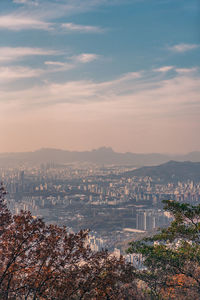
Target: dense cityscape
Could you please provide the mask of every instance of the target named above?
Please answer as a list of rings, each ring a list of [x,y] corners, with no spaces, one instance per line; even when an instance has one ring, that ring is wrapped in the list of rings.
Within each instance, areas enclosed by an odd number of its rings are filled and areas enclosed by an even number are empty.
[[[34,216],[42,217],[47,222],[66,226],[72,232],[76,232],[82,228],[90,229],[90,241],[91,247],[95,250],[99,250],[102,248],[107,248],[111,251],[118,249],[123,252],[124,245],[127,241],[140,238],[161,227],[168,225],[172,219],[169,213],[163,211],[162,200],[175,200],[181,202],[186,202],[194,204],[199,202],[200,198],[200,182],[195,182],[191,181],[172,183],[173,182],[159,183],[159,177],[156,181],[149,177],[128,177],[126,172],[132,170],[131,166],[100,166],[96,164],[83,164],[57,165],[53,163],[49,163],[34,167],[21,166],[17,168],[1,168],[1,177],[5,185],[8,192],[7,198],[10,209],[15,213],[19,213],[21,209],[26,210],[30,210]]]

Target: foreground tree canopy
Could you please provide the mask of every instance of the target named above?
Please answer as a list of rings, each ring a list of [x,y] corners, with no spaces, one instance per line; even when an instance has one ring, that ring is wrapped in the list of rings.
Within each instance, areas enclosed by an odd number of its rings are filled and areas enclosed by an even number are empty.
[[[142,296],[137,289],[135,282],[133,269],[128,263],[127,265],[122,257],[118,259],[108,254],[108,251],[92,252],[86,244],[87,231],[81,231],[75,234],[71,234],[67,233],[66,229],[53,225],[46,225],[42,219],[32,217],[30,212],[21,211],[20,215],[12,215],[8,209],[4,202],[4,190],[1,185],[0,192],[0,299],[49,299],[53,300],[80,299],[142,299]]]
[[[144,261],[144,269],[137,271],[137,277],[141,280],[146,283],[146,287],[150,294],[152,299],[200,299],[200,205],[194,206],[187,204],[166,200],[168,201],[163,201],[165,205],[165,210],[169,211],[173,216],[174,220],[168,228],[162,229],[159,233],[152,237],[135,242],[130,243],[130,247],[127,252],[132,253],[138,253],[142,254]]]

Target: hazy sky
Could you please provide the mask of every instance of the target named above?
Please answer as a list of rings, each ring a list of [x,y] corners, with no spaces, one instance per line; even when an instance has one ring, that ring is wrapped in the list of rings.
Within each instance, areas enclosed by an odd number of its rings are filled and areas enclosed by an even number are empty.
[[[107,145],[120,152],[186,152],[200,149],[200,0],[50,0],[0,0],[0,123],[1,133],[0,152],[9,152],[33,150],[44,147],[60,148],[71,150],[88,150]]]

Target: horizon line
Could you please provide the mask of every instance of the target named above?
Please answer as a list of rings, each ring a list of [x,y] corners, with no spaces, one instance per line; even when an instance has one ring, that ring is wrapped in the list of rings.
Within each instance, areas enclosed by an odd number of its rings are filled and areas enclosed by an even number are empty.
[[[5,154],[12,154],[32,153],[44,150],[62,151],[73,152],[91,152],[105,149],[106,150],[110,150],[111,152],[123,154],[131,153],[132,154],[146,155],[151,154],[166,155],[170,156],[175,155],[185,155],[193,153],[197,153],[200,152],[200,150],[194,150],[187,152],[175,152],[177,153],[169,152],[137,152],[127,151],[119,152],[121,151],[116,151],[110,146],[102,146],[88,150],[71,150],[59,148],[49,147],[43,147],[32,150],[22,151],[7,151],[1,152],[0,150],[0,155]]]

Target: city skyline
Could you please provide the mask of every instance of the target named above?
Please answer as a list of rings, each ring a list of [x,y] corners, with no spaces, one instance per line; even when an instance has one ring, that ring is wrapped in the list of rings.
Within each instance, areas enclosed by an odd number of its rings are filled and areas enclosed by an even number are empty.
[[[58,0],[2,0],[0,4],[0,30],[1,34],[0,49],[0,125],[2,130],[0,152],[22,152],[45,148],[52,148],[82,151],[96,149],[102,146],[111,147],[117,152],[150,153],[186,153],[200,150],[200,141],[198,135],[200,128],[200,33],[199,26],[200,6],[198,0],[185,1],[173,0],[160,1],[118,0]]]

